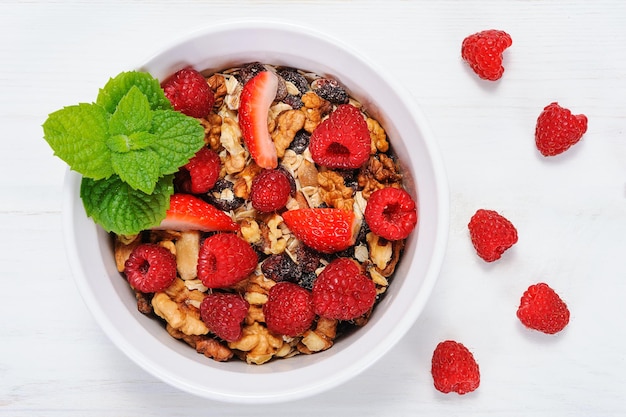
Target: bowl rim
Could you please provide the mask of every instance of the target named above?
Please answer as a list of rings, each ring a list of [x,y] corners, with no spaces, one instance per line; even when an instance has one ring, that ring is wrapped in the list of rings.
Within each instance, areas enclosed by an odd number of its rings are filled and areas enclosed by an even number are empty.
[[[86,266],[81,263],[78,254],[77,228],[74,220],[82,208],[76,192],[80,185],[80,175],[68,169],[65,180],[63,194],[63,233],[66,252],[73,276],[82,297],[88,308],[109,339],[124,353],[147,372],[167,383],[184,391],[210,399],[236,403],[273,403],[300,399],[340,385],[368,368],[399,342],[413,325],[424,308],[438,277],[443,263],[447,242],[449,226],[449,190],[443,162],[428,123],[414,97],[410,96],[390,75],[350,46],[335,38],[305,25],[273,19],[237,19],[214,24],[190,32],[173,40],[133,68],[140,68],[166,52],[197,38],[225,32],[256,29],[265,30],[293,31],[329,44],[333,44],[378,73],[384,81],[400,99],[403,106],[409,109],[423,137],[423,144],[427,152],[432,167],[437,214],[435,229],[436,233],[431,255],[418,298],[406,309],[404,319],[399,321],[380,343],[333,376],[320,379],[305,386],[274,394],[238,395],[228,392],[220,392],[219,389],[195,386],[184,379],[176,377],[147,358],[138,348],[128,341],[97,301],[97,297],[88,282]]]

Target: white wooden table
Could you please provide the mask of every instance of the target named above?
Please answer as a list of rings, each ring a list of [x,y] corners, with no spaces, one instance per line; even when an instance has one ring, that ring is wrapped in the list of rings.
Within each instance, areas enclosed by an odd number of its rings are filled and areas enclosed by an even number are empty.
[[[4,0],[0,4],[0,231],[0,263],[2,278],[0,309],[0,416],[250,416],[265,415],[454,416],[565,416],[614,416],[626,414],[626,65],[626,2],[614,1],[295,1],[35,1]],[[90,316],[71,277],[61,238],[61,196],[65,167],[43,141],[41,126],[48,113],[67,105],[93,100],[98,89],[111,76],[131,68],[172,40],[206,25],[240,17],[263,17],[299,22],[335,35],[383,66],[409,90],[422,105],[436,135],[448,170],[451,192],[451,224],[447,254],[440,278],[424,313],[403,340],[389,354],[359,376],[330,392],[305,400],[273,406],[240,406],[212,402],[178,391],[147,374],[113,346]],[[477,392],[464,396],[440,394],[431,386],[430,361],[435,344],[447,338],[459,340],[473,351],[481,367],[482,383]],[[582,141],[562,157],[546,160],[534,148],[534,124],[541,109],[553,100],[589,117],[589,129]],[[572,313],[570,325],[557,337],[526,331],[514,316],[520,296],[530,283],[548,281],[567,302]],[[498,84],[480,82],[460,60],[460,44],[465,35],[491,27],[508,31],[514,44],[505,54],[506,74]],[[476,257],[468,237],[467,222],[477,208],[497,209],[518,227],[520,242],[497,263],[487,264]]]

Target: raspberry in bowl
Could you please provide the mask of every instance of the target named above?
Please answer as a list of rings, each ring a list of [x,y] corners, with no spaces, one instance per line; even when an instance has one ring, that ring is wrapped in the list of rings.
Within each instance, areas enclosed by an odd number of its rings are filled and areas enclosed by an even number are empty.
[[[137,364],[165,382],[196,395],[227,402],[266,403],[297,399],[327,390],[360,373],[391,349],[414,323],[430,295],[443,258],[448,226],[447,184],[434,140],[416,104],[378,68],[339,42],[315,31],[285,23],[248,21],[215,26],[195,34],[162,51],[137,69],[159,80],[174,109],[200,121],[205,137],[192,158],[167,174],[173,177],[165,218],[152,227],[132,226],[115,233],[93,222],[81,197],[98,188],[81,185],[82,177],[71,170],[66,179],[64,215],[65,238],[73,273],[87,305],[109,338]],[[195,105],[168,93],[170,85],[191,83],[200,73],[211,90],[197,89],[205,104]],[[338,282],[346,288],[340,295],[330,293]],[[119,151],[120,142],[115,137],[107,145]],[[93,201],[105,201],[110,195],[101,191]],[[167,251],[175,256],[178,270],[172,274],[172,260]],[[144,187],[144,177],[128,179]],[[155,117],[165,117],[155,104]],[[137,135],[137,144],[151,138]]]

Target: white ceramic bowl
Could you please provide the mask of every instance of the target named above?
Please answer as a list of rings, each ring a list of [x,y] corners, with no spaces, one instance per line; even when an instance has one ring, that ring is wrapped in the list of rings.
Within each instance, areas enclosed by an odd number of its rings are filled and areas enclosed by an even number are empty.
[[[338,340],[332,348],[324,352],[275,361],[260,366],[248,365],[239,361],[220,363],[208,359],[185,344],[170,337],[158,322],[138,312],[134,295],[116,270],[110,242],[106,233],[86,217],[79,195],[80,177],[72,172],[67,174],[63,215],[66,246],[74,277],[88,307],[99,324],[115,345],[145,370],[175,387],[206,398],[236,403],[268,403],[297,399],[327,390],[357,375],[390,350],[412,326],[427,301],[440,269],[447,239],[449,208],[447,183],[435,142],[418,107],[382,70],[337,40],[300,26],[277,22],[243,21],[214,26],[186,38],[159,53],[140,67],[160,79],[189,64],[198,69],[221,69],[252,61],[291,66],[334,77],[342,82],[349,90],[385,128],[395,151],[400,156],[410,193],[417,198],[419,223],[407,242],[404,256],[397,268],[395,277],[385,298],[376,308],[368,324],[347,337]]]

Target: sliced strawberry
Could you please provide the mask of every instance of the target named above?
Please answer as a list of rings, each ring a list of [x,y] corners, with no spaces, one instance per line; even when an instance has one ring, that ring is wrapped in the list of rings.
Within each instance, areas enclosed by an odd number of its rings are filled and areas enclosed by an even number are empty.
[[[213,231],[238,231],[239,225],[232,220],[230,216],[206,202],[189,194],[178,193],[171,196],[170,201],[170,207],[167,212],[166,217],[155,229],[164,230],[175,230],[179,231],[196,230],[204,231],[208,232]]]
[[[334,253],[347,249],[355,243],[356,237],[360,227],[360,223],[356,218],[354,212],[333,208],[310,208],[306,209],[298,209],[285,212],[282,216],[286,224],[296,237],[309,247],[317,251],[324,253]]]
[[[278,164],[276,148],[271,138],[268,128],[268,111],[276,96],[278,85],[278,78],[272,71],[264,71],[257,74],[244,85],[240,98],[239,115],[239,124],[245,144],[254,160],[260,167],[269,169],[276,168]]]

